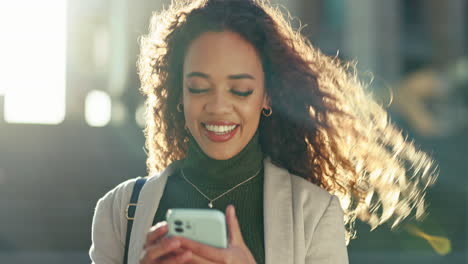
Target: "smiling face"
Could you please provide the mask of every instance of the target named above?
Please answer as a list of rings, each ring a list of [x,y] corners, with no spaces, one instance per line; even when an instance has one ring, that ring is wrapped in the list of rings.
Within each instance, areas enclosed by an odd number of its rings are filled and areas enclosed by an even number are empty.
[[[222,32],[208,32],[204,33],[194,40],[189,47],[184,60],[183,75],[183,100],[186,125],[200,147],[209,157],[219,160],[226,160],[238,154],[250,141],[258,128],[262,108],[268,108],[268,102],[264,84],[264,75],[261,60],[253,46],[236,33],[226,31]]]

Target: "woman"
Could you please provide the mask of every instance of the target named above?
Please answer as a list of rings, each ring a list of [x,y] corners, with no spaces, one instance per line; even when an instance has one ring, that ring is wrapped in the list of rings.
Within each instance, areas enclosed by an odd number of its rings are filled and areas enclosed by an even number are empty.
[[[385,111],[370,98],[352,73],[338,62],[323,55],[289,25],[280,12],[262,1],[245,0],[241,1],[202,0],[173,3],[167,10],[153,16],[149,34],[141,38],[141,52],[138,64],[143,93],[147,96],[146,135],[149,154],[147,162],[150,177],[141,192],[130,242],[128,263],[348,263],[346,244],[354,235],[352,226],[357,217],[374,227],[389,220],[395,226],[415,208],[417,218],[424,212],[423,192],[435,179],[430,159],[407,142],[387,120]],[[94,263],[122,263],[126,226],[125,209],[129,201],[135,178],[119,185],[99,200],[93,221],[93,244],[89,253]],[[218,249],[177,237],[165,237],[167,226],[163,221],[167,208],[214,208],[226,211],[230,242],[228,249]]]

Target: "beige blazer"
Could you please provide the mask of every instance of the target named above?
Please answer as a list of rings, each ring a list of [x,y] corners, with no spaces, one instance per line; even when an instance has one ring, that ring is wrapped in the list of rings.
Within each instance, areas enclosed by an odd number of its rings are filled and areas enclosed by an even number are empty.
[[[348,257],[344,233],[343,212],[337,197],[331,195],[326,191],[300,177],[291,174],[286,170],[276,166],[267,158],[264,162],[264,212],[265,258],[267,264],[348,264]],[[92,262],[96,264],[121,264],[123,259],[127,220],[124,215],[136,179],[131,179],[120,184],[105,195],[97,202],[92,225],[92,244],[89,252]],[[138,205],[135,215],[129,249],[129,264],[137,264],[142,254],[144,242],[161,198],[168,177],[176,168],[174,163],[160,174],[149,178],[141,191]]]

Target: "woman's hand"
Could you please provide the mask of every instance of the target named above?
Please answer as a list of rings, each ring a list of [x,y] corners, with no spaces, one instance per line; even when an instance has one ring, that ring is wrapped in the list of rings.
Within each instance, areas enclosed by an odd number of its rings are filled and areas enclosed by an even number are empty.
[[[231,264],[254,264],[255,260],[243,239],[237,218],[235,214],[234,206],[231,205],[226,208],[226,218],[228,227],[229,241],[228,248],[224,249],[216,248],[181,237],[177,236],[170,237],[164,237],[168,230],[165,222],[159,223],[151,229],[147,236],[147,239],[144,247],[145,252],[139,264],[160,263],[190,263],[201,264],[205,263],[210,264],[222,263]]]
[[[228,227],[229,239],[229,243],[228,248],[224,249],[216,248],[187,239],[182,237],[178,237],[181,242],[182,249],[186,252],[191,252],[192,256],[190,261],[187,263],[214,263],[237,264],[255,264],[255,259],[246,245],[243,239],[238,221],[235,212],[234,206],[231,205],[226,208],[226,218]]]
[[[168,231],[168,227],[166,222],[160,222],[151,228],[147,235],[143,254],[140,260],[140,264],[158,264],[185,263],[191,259],[192,255],[190,251],[184,250],[181,249],[181,244],[180,240],[176,237],[165,237]]]

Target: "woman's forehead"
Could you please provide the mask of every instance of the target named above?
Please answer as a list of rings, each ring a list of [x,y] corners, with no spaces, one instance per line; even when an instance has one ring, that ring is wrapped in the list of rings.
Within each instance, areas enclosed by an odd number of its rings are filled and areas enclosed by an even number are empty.
[[[199,72],[207,75],[211,78],[221,77],[226,78],[244,75],[249,75],[256,79],[263,76],[262,62],[256,51],[254,46],[239,35],[239,34],[227,31],[221,32],[208,32],[204,33],[194,40],[188,48],[184,62],[184,76],[188,78],[191,72]]]

